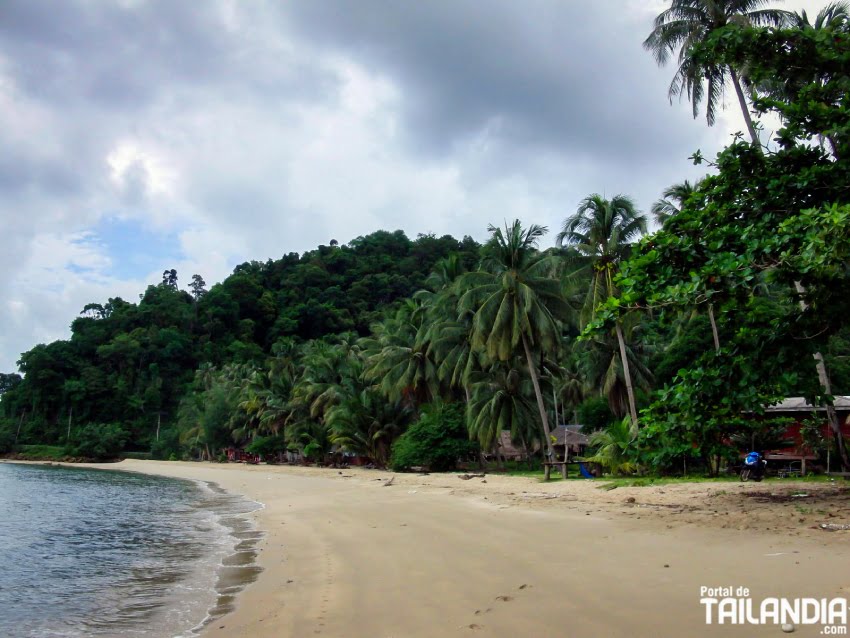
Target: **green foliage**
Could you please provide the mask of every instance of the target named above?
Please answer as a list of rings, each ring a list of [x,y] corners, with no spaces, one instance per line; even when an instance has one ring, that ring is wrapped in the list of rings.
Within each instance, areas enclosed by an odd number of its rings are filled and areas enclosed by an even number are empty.
[[[287,448],[286,442],[283,436],[279,435],[263,437],[259,436],[255,438],[245,447],[245,451],[251,454],[257,454],[266,459],[271,458],[281,452],[285,452]]]
[[[13,420],[0,419],[0,454],[6,454],[12,450],[15,440],[16,425]]]
[[[638,467],[636,460],[638,453],[637,449],[638,431],[637,426],[632,422],[630,416],[610,422],[606,427],[591,434],[589,442],[590,446],[596,448],[595,454],[585,457],[585,461],[599,463],[609,472],[614,475],[631,474],[637,471]]]
[[[167,428],[161,430],[159,440],[153,440],[151,446],[150,455],[152,459],[162,460],[170,458],[173,455],[178,458],[181,452],[181,448],[179,440],[179,432],[177,428]]]
[[[590,434],[598,430],[604,429],[614,421],[614,416],[610,409],[607,399],[600,397],[592,397],[587,399],[579,405],[577,411],[579,423],[583,424],[582,431],[586,434]]]
[[[87,458],[97,460],[110,460],[118,457],[126,444],[128,434],[120,424],[89,424],[72,432],[72,440],[66,447],[66,453],[70,456]]]
[[[464,421],[463,412],[459,405],[451,404],[430,404],[423,409],[421,418],[396,440],[392,447],[391,466],[394,471],[404,471],[416,466],[423,466],[433,471],[444,471],[454,469],[458,461],[475,456],[477,445],[469,441]]]
[[[62,446],[38,445],[20,445],[15,448],[15,452],[25,459],[30,460],[59,461],[65,460],[68,456],[66,448]]]

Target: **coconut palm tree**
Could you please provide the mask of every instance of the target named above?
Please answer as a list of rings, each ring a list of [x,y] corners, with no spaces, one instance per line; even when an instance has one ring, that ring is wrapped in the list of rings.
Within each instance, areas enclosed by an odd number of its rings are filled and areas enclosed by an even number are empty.
[[[652,52],[658,65],[665,65],[678,47],[678,68],[670,85],[668,94],[671,99],[686,95],[692,103],[694,117],[698,116],[700,104],[705,100],[708,125],[714,125],[717,107],[722,101],[725,86],[731,78],[751,139],[755,145],[759,142],[743,89],[739,71],[733,67],[709,63],[701,65],[692,55],[692,47],[705,41],[716,30],[733,23],[757,26],[778,26],[791,22],[791,13],[784,11],[765,7],[771,0],[672,0],[670,7],[656,17],[653,30],[643,43],[644,48]]]
[[[531,398],[532,388],[526,387],[530,384],[513,365],[497,362],[487,372],[476,372],[471,375],[472,385],[471,398],[467,406],[467,420],[471,439],[477,440],[483,451],[491,452],[496,451],[500,443],[501,432],[509,430],[512,441],[523,445],[526,450],[540,436],[534,436],[534,406]]]
[[[822,8],[816,17],[814,23],[810,22],[807,12],[803,10],[799,13],[792,14],[790,19],[792,27],[803,29],[810,28],[819,30],[828,28],[835,29],[846,29],[850,23],[850,4],[844,0],[831,3]]]
[[[421,298],[405,300],[395,315],[373,326],[374,337],[362,342],[369,354],[363,378],[371,382],[393,402],[403,402],[410,407],[417,407],[439,396],[440,390],[436,364],[428,351],[428,343],[423,337],[428,327],[425,321],[426,302]]]
[[[617,293],[613,277],[619,269],[619,265],[630,253],[632,241],[647,231],[646,217],[638,211],[633,201],[625,195],[617,195],[609,200],[598,194],[592,194],[581,201],[576,213],[564,220],[563,228],[556,238],[559,246],[570,245],[580,257],[577,261],[579,267],[573,271],[573,276],[589,272],[591,280],[581,315],[583,325],[589,322],[599,304]],[[615,325],[632,420],[637,424],[637,412],[628,355],[620,320]]]
[[[650,211],[659,225],[663,225],[666,221],[681,211],[683,205],[699,186],[699,181],[693,184],[687,179],[682,182],[674,184],[670,186],[662,192],[662,198],[654,202],[651,207]]]
[[[520,347],[525,358],[537,401],[540,418],[549,457],[554,456],[547,415],[538,375],[539,358],[548,353],[557,352],[562,338],[562,322],[567,322],[571,312],[562,295],[556,273],[560,263],[554,256],[538,252],[537,245],[540,238],[547,232],[547,228],[536,225],[523,229],[518,219],[509,226],[506,222],[504,230],[490,225],[491,239],[486,246],[480,270],[461,276],[461,283],[468,290],[459,298],[458,313],[472,312],[472,348],[483,350],[491,361],[509,361],[517,355]]]

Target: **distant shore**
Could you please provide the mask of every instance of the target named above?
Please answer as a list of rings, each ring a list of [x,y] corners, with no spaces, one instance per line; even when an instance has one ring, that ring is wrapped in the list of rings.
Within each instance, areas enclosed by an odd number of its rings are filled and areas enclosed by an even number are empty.
[[[338,470],[300,467],[130,460],[96,467],[207,481],[266,505],[252,515],[266,535],[259,545],[260,578],[237,597],[236,610],[205,628],[203,636],[304,637],[308,636],[387,637],[580,635],[593,636],[725,636],[776,635],[778,627],[706,626],[699,587],[748,586],[754,597],[850,597],[845,566],[850,563],[850,533],[818,530],[819,521],[850,522],[850,491],[841,483],[766,484],[708,483],[598,489],[600,481],[543,483],[531,478],[493,476],[463,480],[452,474],[414,475],[354,469]]]

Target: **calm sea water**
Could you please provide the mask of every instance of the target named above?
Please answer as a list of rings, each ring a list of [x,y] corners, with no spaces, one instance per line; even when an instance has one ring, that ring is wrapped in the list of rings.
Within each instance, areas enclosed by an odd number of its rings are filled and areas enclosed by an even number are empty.
[[[58,467],[0,463],[0,636],[35,638],[91,636],[190,636],[208,622],[232,609],[234,597],[260,571],[254,563],[258,534],[243,515],[260,505],[224,493],[214,486],[132,473]]]

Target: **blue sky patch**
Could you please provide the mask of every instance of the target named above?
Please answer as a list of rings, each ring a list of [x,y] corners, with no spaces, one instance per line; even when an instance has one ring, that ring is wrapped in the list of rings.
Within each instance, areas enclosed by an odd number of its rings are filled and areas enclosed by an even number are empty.
[[[98,225],[92,229],[96,241],[104,246],[105,252],[112,261],[111,275],[120,279],[129,279],[145,277],[148,273],[174,267],[175,263],[184,258],[177,234],[152,231],[137,220],[112,218],[103,218]]]

